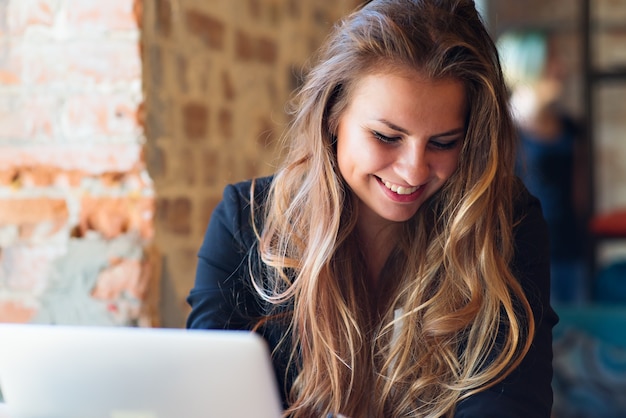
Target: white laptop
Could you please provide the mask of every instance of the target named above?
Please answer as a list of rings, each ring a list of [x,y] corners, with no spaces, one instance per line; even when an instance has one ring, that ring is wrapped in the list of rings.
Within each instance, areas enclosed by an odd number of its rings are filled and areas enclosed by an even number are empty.
[[[254,333],[241,331],[207,331],[172,329],[0,324],[0,386],[9,416],[13,418],[248,418],[279,418],[283,412],[267,347],[264,340]]]

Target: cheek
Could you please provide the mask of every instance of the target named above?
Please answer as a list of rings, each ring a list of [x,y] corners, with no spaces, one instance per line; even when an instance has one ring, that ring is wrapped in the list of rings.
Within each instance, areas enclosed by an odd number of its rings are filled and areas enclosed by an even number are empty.
[[[350,131],[348,126],[341,121],[338,126],[336,142],[335,146],[336,152],[336,157],[339,170],[343,175],[345,175],[344,171],[345,169],[351,154],[351,148],[352,148]]]
[[[374,143],[365,140],[361,140],[357,144],[353,144],[348,150],[344,151],[343,158],[344,162],[351,167],[353,173],[358,174],[366,175],[374,173],[389,165],[394,158],[388,151]]]
[[[349,157],[349,148],[342,137],[337,139],[336,146],[336,156],[338,167],[342,173],[347,163],[346,159]]]
[[[339,168],[343,175],[347,175],[346,171],[353,172],[370,165],[369,162],[375,154],[368,143],[362,136],[348,130],[339,131],[339,135],[337,141],[337,160]]]
[[[447,179],[456,171],[459,165],[460,155],[460,150],[454,153],[450,153],[438,161],[437,170],[440,178]]]

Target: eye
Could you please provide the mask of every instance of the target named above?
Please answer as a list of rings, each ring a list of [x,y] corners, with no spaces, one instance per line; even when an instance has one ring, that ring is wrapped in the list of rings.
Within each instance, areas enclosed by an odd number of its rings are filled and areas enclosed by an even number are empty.
[[[431,140],[428,144],[433,148],[437,150],[450,150],[456,148],[456,146],[460,143],[460,139],[455,139],[455,140],[444,142],[443,141]]]
[[[375,131],[372,131],[372,135],[378,140],[384,143],[389,144],[395,143],[401,139],[401,137],[395,136],[392,137],[384,135],[379,132]]]

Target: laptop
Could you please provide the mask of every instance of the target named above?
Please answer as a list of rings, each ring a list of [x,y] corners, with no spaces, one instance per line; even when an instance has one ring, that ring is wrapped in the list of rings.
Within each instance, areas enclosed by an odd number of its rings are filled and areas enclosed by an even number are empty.
[[[251,332],[115,327],[102,327],[20,324],[0,324],[0,386],[9,416],[15,418],[203,418],[215,417],[248,418],[279,418],[283,412],[267,345],[261,337]]]

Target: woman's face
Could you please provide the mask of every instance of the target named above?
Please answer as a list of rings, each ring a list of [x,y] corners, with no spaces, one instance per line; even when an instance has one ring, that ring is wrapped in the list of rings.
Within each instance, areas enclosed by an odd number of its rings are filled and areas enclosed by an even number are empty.
[[[460,152],[464,138],[467,110],[465,90],[461,82],[453,79],[435,80],[425,79],[419,72],[409,70],[371,74],[363,77],[354,88],[348,106],[339,119],[337,135],[337,155],[339,171],[359,200],[360,224],[382,225],[392,222],[403,222],[414,216],[424,201],[438,191],[457,168]]]

